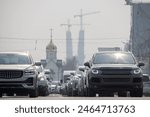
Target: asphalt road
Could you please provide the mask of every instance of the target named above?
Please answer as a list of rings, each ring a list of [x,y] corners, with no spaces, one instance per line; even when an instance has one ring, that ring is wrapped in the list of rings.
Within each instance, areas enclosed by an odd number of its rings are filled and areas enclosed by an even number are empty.
[[[150,100],[150,97],[144,97],[146,96],[140,97],[120,97],[116,96],[112,97],[70,97],[64,96],[57,94],[51,94],[48,96],[44,96],[46,97],[40,96],[36,98],[30,98],[27,96],[4,96],[1,98],[0,99],[1,100]]]

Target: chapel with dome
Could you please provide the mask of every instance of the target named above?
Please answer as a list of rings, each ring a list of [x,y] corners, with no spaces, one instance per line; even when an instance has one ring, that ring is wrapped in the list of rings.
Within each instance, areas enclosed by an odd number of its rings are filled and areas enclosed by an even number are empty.
[[[51,73],[50,74],[51,80],[54,81],[58,81],[62,80],[62,75],[63,77],[62,72],[62,60],[58,59],[57,58],[57,46],[54,44],[52,38],[46,47],[46,58],[45,60],[41,60],[41,62],[43,65],[45,69],[49,69]]]

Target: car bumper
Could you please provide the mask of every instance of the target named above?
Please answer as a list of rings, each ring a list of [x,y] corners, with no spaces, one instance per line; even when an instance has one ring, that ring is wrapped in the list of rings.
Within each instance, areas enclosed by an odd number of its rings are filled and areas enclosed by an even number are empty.
[[[122,90],[131,91],[132,89],[139,88],[143,88],[143,84],[142,79],[141,77],[125,76],[121,76],[111,75],[112,76],[105,75],[107,76],[95,77],[91,77],[89,81],[89,84],[90,88],[94,88],[96,90],[103,90],[118,91]]]
[[[10,79],[0,79],[0,90],[2,91],[3,90],[7,90],[7,89],[11,90],[15,90],[14,91],[18,89],[23,90],[24,89],[28,90],[32,89],[30,90],[34,89],[33,90],[38,86],[36,86],[36,82],[37,82],[35,77],[30,77],[28,78],[24,78]]]

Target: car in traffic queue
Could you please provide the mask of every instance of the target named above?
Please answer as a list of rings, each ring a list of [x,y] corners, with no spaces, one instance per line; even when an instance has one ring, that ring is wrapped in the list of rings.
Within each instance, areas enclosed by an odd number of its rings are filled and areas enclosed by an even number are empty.
[[[82,83],[82,77],[80,73],[79,75],[79,71],[75,73],[75,74],[70,76],[69,79],[70,79],[67,84],[67,95],[70,96],[85,96],[81,93],[83,93],[83,83],[82,85],[83,81]]]
[[[93,54],[92,59],[84,64],[87,68],[88,66],[88,70],[86,73],[86,80],[87,96],[94,96],[98,93],[100,95],[110,96],[114,96],[114,93],[117,92],[118,94],[118,96],[127,96],[127,92],[129,92],[131,97],[142,97],[143,95],[143,73],[141,67],[142,66],[144,66],[144,63],[140,62],[138,63],[135,58],[133,54],[131,52],[115,51],[110,51],[106,52],[95,52],[97,53]]]
[[[38,73],[35,67],[36,63],[35,64],[32,58],[32,57],[29,52],[0,52],[0,97],[2,97],[4,93],[7,93],[9,95],[15,95],[13,94],[20,95],[28,95],[28,93],[30,97],[38,97]]]
[[[68,82],[66,84],[66,92],[67,96],[73,96],[73,81],[72,83],[73,76],[71,74],[71,76],[67,78],[69,79]]]
[[[50,84],[50,89],[49,87],[50,94],[57,94],[57,85],[55,84]]]
[[[63,96],[66,95],[71,95],[68,91],[69,88],[68,87],[70,84],[69,83],[71,79],[70,80],[71,77],[70,76],[75,74],[75,70],[65,70],[63,73],[63,78],[60,91]]]
[[[51,73],[49,69],[44,69],[44,73],[48,81],[51,82],[52,80],[50,77],[50,75]]]
[[[41,63],[42,62],[36,62],[39,64],[36,65],[36,69],[38,72],[38,91],[40,96],[48,96],[50,92],[49,91],[49,82],[45,74],[44,69]]]
[[[39,94],[41,96],[48,96],[50,92],[49,91],[49,82],[44,74],[45,73],[40,73],[38,76],[38,80]]]
[[[65,70],[63,73],[63,83],[67,83],[69,81],[66,81],[71,79],[67,79],[72,75],[74,75],[76,71],[74,70]]]
[[[61,85],[61,87],[60,92],[63,96],[68,94],[67,90],[68,84],[68,83],[70,80],[69,76],[64,84],[63,82]]]
[[[60,91],[61,85],[60,81],[51,81],[50,86],[50,92],[54,94],[60,94]]]
[[[88,69],[86,68],[88,67],[82,66],[78,66],[78,68],[76,72],[77,76],[79,77],[78,84],[78,96],[87,96],[86,85],[86,73]]]
[[[81,75],[80,74],[76,74],[74,77],[73,82],[73,96],[77,96],[81,95],[80,92],[81,87],[82,88],[80,84],[81,82]]]

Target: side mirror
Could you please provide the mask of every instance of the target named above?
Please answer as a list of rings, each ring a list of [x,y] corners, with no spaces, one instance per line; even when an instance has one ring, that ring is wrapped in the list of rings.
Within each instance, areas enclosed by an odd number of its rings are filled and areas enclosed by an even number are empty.
[[[74,76],[76,74],[72,72],[70,74]]]
[[[41,66],[41,62],[35,62],[36,67],[37,66]]]
[[[147,74],[143,74],[143,82],[148,82],[149,80],[149,75]]]
[[[140,67],[145,65],[143,62],[139,62],[138,65]]]
[[[85,70],[85,66],[79,66],[78,70],[79,68],[79,72],[80,71],[84,72]]]
[[[90,65],[89,62],[85,62],[84,65],[85,66],[89,67],[90,69]]]
[[[82,78],[82,77],[79,73],[78,78]]]
[[[49,81],[50,81],[50,78],[45,78]]]

